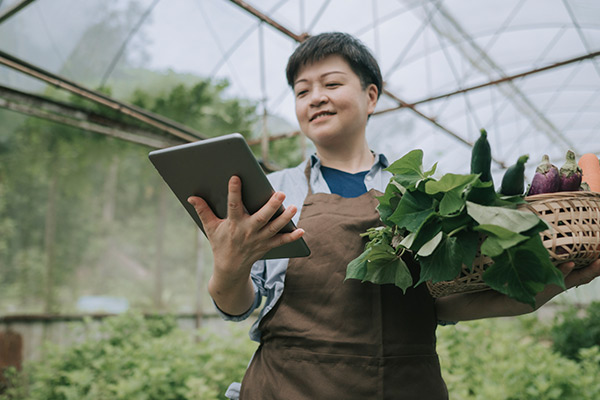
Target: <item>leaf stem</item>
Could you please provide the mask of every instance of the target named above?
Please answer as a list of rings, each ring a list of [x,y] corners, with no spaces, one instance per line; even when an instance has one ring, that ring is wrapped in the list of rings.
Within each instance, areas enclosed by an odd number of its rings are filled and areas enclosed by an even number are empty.
[[[464,225],[455,229],[446,235],[449,237],[451,237],[457,233],[469,227],[467,226],[469,225]]]

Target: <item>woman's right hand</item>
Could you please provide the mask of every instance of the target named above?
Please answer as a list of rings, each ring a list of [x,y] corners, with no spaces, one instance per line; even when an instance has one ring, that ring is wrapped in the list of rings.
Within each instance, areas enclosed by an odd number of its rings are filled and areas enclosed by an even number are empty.
[[[228,207],[227,218],[223,219],[217,217],[208,205],[202,198],[194,196],[188,198],[188,202],[193,205],[202,223],[207,237],[211,245],[214,261],[214,270],[209,285],[209,290],[217,303],[221,307],[214,294],[218,297],[230,295],[237,291],[247,291],[252,264],[273,248],[299,239],[305,233],[301,228],[289,233],[278,233],[282,228],[287,225],[298,210],[295,206],[288,206],[283,213],[271,221],[273,217],[284,201],[285,195],[280,192],[274,193],[269,200],[262,208],[252,215],[247,213],[242,202],[241,181],[239,177],[234,176],[229,179],[228,190]]]

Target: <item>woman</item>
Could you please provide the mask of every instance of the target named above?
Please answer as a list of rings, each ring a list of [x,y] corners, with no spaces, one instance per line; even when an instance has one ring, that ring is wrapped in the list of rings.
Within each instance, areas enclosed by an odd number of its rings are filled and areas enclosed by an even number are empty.
[[[228,219],[219,220],[201,198],[190,198],[206,230],[214,256],[214,271],[209,283],[209,291],[216,305],[225,318],[235,320],[245,319],[267,298],[257,321],[250,332],[251,338],[260,343],[241,385],[231,385],[227,395],[232,398],[257,399],[448,399],[448,394],[442,378],[435,348],[435,330],[439,320],[452,321],[521,314],[533,311],[529,306],[492,291],[433,299],[423,284],[404,293],[394,285],[377,285],[344,279],[347,263],[363,252],[365,241],[359,234],[379,223],[376,196],[385,190],[391,174],[383,170],[388,164],[386,158],[369,150],[365,133],[367,121],[374,110],[382,90],[382,78],[377,62],[365,46],[352,36],[341,33],[325,33],[310,38],[301,44],[290,57],[286,72],[296,100],[296,115],[302,131],[315,145],[316,154],[297,167],[270,174],[269,179],[277,191],[262,209],[251,216],[243,211],[240,178],[232,177],[229,183]],[[312,253],[308,258],[258,261],[269,249],[304,237]],[[571,264],[561,265],[567,288],[588,282],[600,274],[600,260],[587,267],[573,272]],[[536,297],[538,307],[563,290],[550,285]],[[290,233],[278,233],[292,218],[299,228]],[[408,256],[406,260],[416,278],[419,266]],[[282,203],[287,209],[271,222],[271,218]],[[299,217],[295,204],[302,205]]]

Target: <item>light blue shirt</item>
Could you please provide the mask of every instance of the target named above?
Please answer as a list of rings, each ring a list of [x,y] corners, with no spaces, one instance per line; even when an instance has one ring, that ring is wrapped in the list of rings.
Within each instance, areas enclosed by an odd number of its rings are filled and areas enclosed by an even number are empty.
[[[254,303],[244,315],[232,316],[224,313],[217,308],[218,313],[226,320],[239,321],[246,319],[261,305],[263,297],[266,299],[263,307],[260,312],[257,320],[250,329],[250,338],[260,343],[261,333],[258,326],[263,317],[273,308],[283,292],[286,271],[289,259],[275,259],[273,260],[259,260],[252,266],[251,277],[254,286],[255,296]],[[316,155],[312,155],[309,160],[305,161],[296,167],[278,171],[268,175],[268,179],[275,190],[285,193],[284,207],[294,205],[300,210],[308,193],[308,187],[304,172],[307,162],[311,161],[311,169],[310,180],[313,193],[331,193],[320,169],[321,163]],[[375,154],[375,161],[369,172],[365,175],[364,181],[367,191],[373,189],[384,192],[392,174],[384,170],[389,164],[385,156],[380,154]],[[300,211],[292,218],[297,226],[300,215]]]

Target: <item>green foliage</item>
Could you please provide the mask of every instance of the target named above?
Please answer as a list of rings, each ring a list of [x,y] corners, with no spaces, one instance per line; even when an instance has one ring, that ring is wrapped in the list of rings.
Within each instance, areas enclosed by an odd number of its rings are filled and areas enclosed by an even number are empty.
[[[226,334],[205,328],[198,333],[199,342],[187,331],[180,330],[171,317],[144,318],[138,314],[132,313],[106,319],[98,326],[87,320],[84,339],[68,348],[48,347],[44,361],[26,365],[22,374],[10,369],[5,374],[8,378],[8,389],[0,396],[0,400],[41,400],[162,399],[201,400],[221,399],[229,383],[241,379],[256,345],[248,339],[243,329],[235,325],[229,325]],[[600,346],[596,345],[578,350],[578,361],[569,359],[554,351],[550,336],[560,325],[550,326],[541,322],[534,316],[516,317],[466,322],[438,328],[438,350],[443,374],[452,400],[595,400],[600,398]]]
[[[403,290],[412,285],[410,273],[401,262],[394,261],[405,251],[412,251],[420,265],[420,278],[416,285],[429,281],[433,282],[450,281],[460,276],[463,265],[472,266],[475,258],[480,234],[485,235],[480,253],[493,259],[493,263],[483,274],[483,280],[488,286],[521,302],[535,306],[535,297],[548,283],[564,287],[563,275],[552,263],[538,233],[550,227],[535,213],[515,209],[515,204],[524,201],[519,195],[509,200],[495,193],[492,181],[482,182],[479,174],[460,175],[449,173],[437,180],[433,177],[437,164],[428,171],[423,170],[423,152],[417,149],[409,152],[385,169],[393,174],[378,207],[381,221],[391,230],[390,234],[370,237],[363,254],[349,264],[346,276],[378,283],[394,283]],[[373,257],[374,243],[378,249],[384,248],[386,257]],[[368,269],[375,270],[370,276],[379,277],[384,274],[385,279],[369,279]],[[396,236],[405,238],[393,243]]]
[[[153,97],[140,88],[133,93],[133,104],[137,105],[155,113],[165,116],[190,127],[209,137],[218,136],[234,132],[238,132],[249,138],[256,116],[256,109],[254,104],[240,99],[225,97],[225,91],[229,84],[226,80],[214,81],[205,78],[189,88],[183,84],[178,84],[166,93]]]
[[[73,311],[77,297],[88,294],[124,297],[135,307],[156,307],[155,272],[161,264],[172,266],[163,277],[163,308],[173,310],[190,309],[196,287],[194,277],[198,260],[197,247],[197,228],[147,160],[148,148],[108,137],[36,119],[2,112],[4,124],[0,128],[0,289],[3,295],[0,311],[39,312],[43,311],[62,312]],[[137,91],[131,101],[211,136],[237,131],[250,136],[256,118],[254,104],[226,96],[227,82],[196,78],[196,83],[191,85],[178,84],[161,90],[155,87]],[[110,117],[128,125],[142,125],[114,111],[72,96],[68,101],[97,115]],[[159,224],[158,215],[164,215],[165,224]],[[212,262],[208,253],[201,261]],[[110,88],[102,88],[104,92],[110,93]],[[54,91],[48,91],[56,98]]]
[[[581,355],[588,352],[582,353],[581,350],[591,348],[594,346],[600,346],[600,302],[593,302],[583,311],[578,311],[575,306],[571,306],[565,311],[558,316],[558,320],[551,332],[554,349],[566,357],[575,360],[580,360]]]
[[[256,345],[237,329],[228,335],[207,330],[200,331],[197,342],[190,333],[177,328],[174,320],[170,316],[145,319],[139,314],[129,313],[107,319],[101,324],[99,333],[88,320],[87,335],[82,342],[65,349],[54,346],[49,347],[44,361],[27,366],[24,373],[11,375],[12,388],[0,396],[0,400],[101,400],[105,399],[124,400],[202,400],[223,398],[226,388],[232,381],[241,379]]]
[[[551,342],[547,340],[543,329],[539,327],[539,320],[529,316],[515,319],[497,319],[469,322],[462,322],[454,326],[448,326],[438,329],[438,350],[442,366],[443,375],[448,387],[451,399],[456,400],[585,400],[594,400],[600,398],[600,382],[597,377],[600,376],[600,347],[596,346],[580,351],[580,363],[563,357],[553,351]]]

